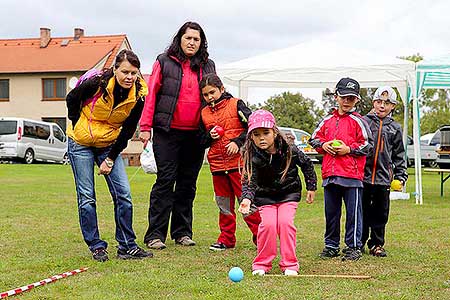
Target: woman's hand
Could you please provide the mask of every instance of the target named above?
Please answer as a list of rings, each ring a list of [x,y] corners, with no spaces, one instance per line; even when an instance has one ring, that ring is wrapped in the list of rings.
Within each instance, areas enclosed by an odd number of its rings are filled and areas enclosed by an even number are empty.
[[[107,175],[111,172],[112,168],[113,167],[109,167],[105,161],[103,161],[100,166],[99,169],[98,175]]]
[[[251,202],[249,199],[245,198],[246,199],[243,199],[239,207],[238,211],[243,214],[248,214],[250,212],[250,208]]]
[[[308,204],[312,204],[314,202],[315,192],[316,191],[307,191],[306,199],[306,203]]]
[[[149,131],[141,131],[139,135],[139,138],[142,143],[143,141],[143,147],[145,148],[148,142],[151,139],[152,135],[151,137],[151,132]]]

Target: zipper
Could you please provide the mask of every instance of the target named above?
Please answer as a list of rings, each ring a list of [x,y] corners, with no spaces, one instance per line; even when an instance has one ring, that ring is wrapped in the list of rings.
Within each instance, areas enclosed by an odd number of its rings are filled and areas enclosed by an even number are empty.
[[[382,144],[381,137],[383,122],[384,121],[380,120],[379,132],[378,133],[377,145],[375,153],[373,166],[372,173],[372,178],[371,183],[374,184],[376,173],[376,168],[378,157],[379,152],[381,144]]]

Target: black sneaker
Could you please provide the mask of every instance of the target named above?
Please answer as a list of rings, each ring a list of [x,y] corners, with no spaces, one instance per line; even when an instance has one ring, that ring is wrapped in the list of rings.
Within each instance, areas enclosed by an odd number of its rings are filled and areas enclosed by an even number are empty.
[[[358,260],[362,257],[362,253],[360,249],[358,248],[348,248],[344,255],[343,257],[342,255],[342,261],[354,261]]]
[[[325,247],[319,255],[321,258],[325,259],[337,257],[339,256],[339,249],[340,248],[336,249]]]
[[[223,251],[227,249],[228,249],[228,247],[222,243],[218,242],[213,244],[209,247],[210,250],[217,251]]]
[[[138,247],[128,250],[118,249],[117,254],[118,258],[123,259],[140,259],[153,257],[153,253],[149,251],[146,251],[140,248],[141,247]]]
[[[346,247],[342,249],[342,253],[345,254],[352,249],[350,247]],[[365,249],[363,245],[360,249],[359,247],[359,249],[363,255],[365,253]]]
[[[95,249],[92,253],[93,259],[100,262],[104,262],[108,260],[109,259],[108,257],[107,250],[104,248],[97,248],[99,249]]]

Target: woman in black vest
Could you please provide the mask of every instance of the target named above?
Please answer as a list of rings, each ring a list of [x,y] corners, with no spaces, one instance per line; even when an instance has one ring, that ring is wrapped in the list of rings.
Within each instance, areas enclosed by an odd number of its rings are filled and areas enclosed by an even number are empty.
[[[201,108],[205,105],[201,97],[198,83],[204,74],[215,73],[215,63],[208,58],[206,35],[200,25],[194,22],[186,22],[178,31],[171,44],[166,51],[158,56],[148,82],[149,90],[140,123],[140,138],[144,145],[152,138],[151,130],[153,129],[153,148],[158,169],[157,178],[150,195],[150,206],[148,215],[149,225],[144,240],[148,247],[154,249],[164,249],[170,216],[171,220],[170,234],[175,243],[185,246],[192,246],[196,244],[192,239],[192,208],[196,190],[196,181],[204,158],[204,149],[200,141],[199,125]]]

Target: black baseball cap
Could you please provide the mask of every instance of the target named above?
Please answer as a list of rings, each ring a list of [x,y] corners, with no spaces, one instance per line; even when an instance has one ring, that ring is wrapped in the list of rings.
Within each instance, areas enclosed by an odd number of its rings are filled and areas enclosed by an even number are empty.
[[[347,96],[355,96],[359,99],[361,99],[361,96],[359,95],[360,87],[359,83],[354,79],[347,77],[345,78],[340,79],[336,86],[335,92],[337,95],[342,97]]]

